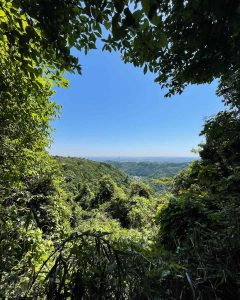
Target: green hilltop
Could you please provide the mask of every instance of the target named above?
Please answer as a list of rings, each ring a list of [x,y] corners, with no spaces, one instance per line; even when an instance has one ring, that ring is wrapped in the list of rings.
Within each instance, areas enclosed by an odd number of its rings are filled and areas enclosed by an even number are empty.
[[[64,176],[65,186],[70,193],[76,194],[86,183],[91,189],[95,190],[97,185],[101,177],[107,175],[111,177],[116,184],[123,188],[127,187],[130,181],[130,177],[125,173],[111,165],[103,162],[98,162],[82,158],[74,157],[70,157],[56,156],[53,158],[57,161],[61,168],[62,172]]]

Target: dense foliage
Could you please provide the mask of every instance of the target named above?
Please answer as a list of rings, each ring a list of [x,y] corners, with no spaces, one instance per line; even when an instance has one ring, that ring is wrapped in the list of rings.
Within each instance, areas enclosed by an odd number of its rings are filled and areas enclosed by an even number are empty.
[[[24,36],[19,32],[15,33],[14,37],[23,39],[23,43],[19,50],[22,55],[29,58],[44,57],[51,65],[56,66],[60,69],[81,71],[77,58],[71,55],[70,48],[75,47],[80,50],[87,51],[96,47],[96,39],[102,36],[102,25],[107,30],[111,30],[108,37],[104,38],[104,49],[108,50],[117,49],[121,51],[125,62],[130,62],[137,66],[144,66],[144,71],[149,70],[157,75],[156,81],[169,89],[169,94],[180,92],[186,84],[211,82],[214,78],[228,78],[231,73],[239,69],[239,58],[238,54],[239,42],[239,0],[201,1],[196,0],[180,1],[166,0],[162,1],[156,0],[116,0],[112,1],[98,0],[87,1],[81,0],[66,1],[62,0],[55,1],[45,0],[13,0],[3,2],[3,6],[8,2],[29,16],[28,21],[43,34],[39,37],[38,30],[28,30]],[[40,45],[44,53],[28,51],[31,43]]]
[[[187,167],[188,163],[176,163],[168,162],[164,163],[152,162],[130,162],[132,161],[127,162],[111,161],[107,161],[107,163],[112,165],[120,169],[126,173],[132,176],[135,176],[151,178],[170,177],[175,176],[178,172]]]
[[[4,299],[218,299],[240,299],[240,265],[239,261],[240,245],[240,225],[239,188],[240,175],[239,56],[239,10],[240,4],[238,0],[205,1],[191,0],[186,1],[156,0],[128,1],[2,0],[0,4],[0,206],[0,297]],[[217,92],[226,105],[226,110],[207,120],[202,132],[206,139],[200,150],[201,160],[195,162],[187,169],[179,173],[174,180],[159,179],[169,186],[157,199],[145,183],[129,183],[120,174],[106,166],[100,171],[88,166],[81,182],[74,181],[82,171],[81,164],[76,167],[74,159],[71,167],[75,176],[70,187],[69,169],[63,170],[45,150],[50,142],[50,122],[58,116],[59,106],[51,100],[54,86],[67,86],[63,71],[82,71],[77,59],[71,53],[71,47],[86,51],[95,48],[96,38],[103,38],[105,50],[120,50],[125,61],[155,73],[160,84],[169,89],[168,95],[182,91],[186,84],[210,82],[215,78],[221,79]],[[101,34],[104,25],[110,36]]]
[[[63,175],[64,173],[65,185],[65,189],[74,194],[75,195],[79,193],[86,185],[95,193],[97,188],[98,183],[102,176],[109,175],[113,180],[116,184],[123,188],[125,188],[129,185],[130,179],[128,175],[115,168],[108,164],[104,163],[97,162],[85,159],[73,157],[65,157],[55,156],[56,161],[60,164]]]
[[[239,255],[240,238],[239,225],[240,216],[239,203],[239,149],[239,137],[237,133],[239,129],[239,113],[234,111],[220,113],[206,123],[203,131],[207,140],[200,152],[202,160],[198,162],[193,163],[189,170],[179,173],[175,180],[174,197],[165,208],[160,211],[158,216],[161,227],[159,232],[158,243],[172,253],[180,264],[185,266],[190,273],[193,287],[196,298],[209,299],[239,299],[239,278],[240,274]]]

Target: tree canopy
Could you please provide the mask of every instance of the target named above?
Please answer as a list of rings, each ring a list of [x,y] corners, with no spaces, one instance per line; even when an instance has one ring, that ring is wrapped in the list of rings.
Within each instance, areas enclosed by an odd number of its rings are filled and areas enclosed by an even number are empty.
[[[100,0],[84,1],[74,0],[70,1],[62,0],[51,1],[27,0],[2,1],[1,20],[1,34],[12,44],[18,47],[18,53],[15,52],[15,60],[20,60],[22,54],[25,58],[23,67],[30,69],[28,58],[38,62],[38,69],[40,63],[44,63],[50,68],[58,67],[58,70],[76,71],[81,72],[81,68],[76,57],[71,54],[71,47],[86,51],[96,48],[96,39],[101,38],[104,42],[104,49],[121,51],[123,60],[145,68],[144,72],[150,71],[156,73],[156,81],[169,90],[168,95],[182,91],[186,84],[203,83],[210,82],[215,78],[221,78],[228,75],[230,70],[239,70],[239,34],[240,2],[235,0],[207,1],[190,0],[186,1],[153,0],[111,1]],[[33,74],[37,71],[32,69]]]

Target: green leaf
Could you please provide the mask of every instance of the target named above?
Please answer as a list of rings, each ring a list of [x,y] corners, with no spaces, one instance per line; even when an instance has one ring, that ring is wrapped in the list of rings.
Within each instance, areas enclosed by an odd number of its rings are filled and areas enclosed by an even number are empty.
[[[161,33],[159,39],[161,48],[162,47],[166,47],[167,45],[167,38],[165,34],[163,33]]]
[[[143,11],[144,11],[146,15],[148,15],[150,8],[150,2],[152,1],[148,0],[141,0]]]
[[[110,22],[104,22],[104,26],[108,31],[111,27],[111,24],[113,23]]]
[[[118,13],[116,14],[115,14],[112,20],[112,31],[113,37],[117,40],[118,40],[124,37],[126,32],[125,31],[119,24],[120,14]]]
[[[134,18],[136,22],[139,22],[143,15],[142,11],[140,10],[138,10],[134,12],[133,15]]]
[[[145,19],[144,20],[143,24],[141,24],[141,30],[144,30],[149,27],[149,22],[147,18]]]
[[[115,7],[117,12],[120,13],[123,11],[124,5],[124,1],[120,0],[116,0],[114,1],[114,5]]]
[[[145,73],[143,74],[146,74],[148,69],[148,68],[147,64],[145,64],[143,72]]]
[[[161,18],[159,16],[155,15],[156,16],[152,16],[154,17],[150,20],[153,25],[158,26],[160,24],[161,20]]]
[[[6,15],[3,10],[0,10],[0,17],[6,17]]]

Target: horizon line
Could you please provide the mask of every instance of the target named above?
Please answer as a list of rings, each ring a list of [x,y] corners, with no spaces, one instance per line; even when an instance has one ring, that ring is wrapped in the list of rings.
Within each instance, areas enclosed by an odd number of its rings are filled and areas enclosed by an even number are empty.
[[[117,156],[113,156],[109,155],[110,156],[82,156],[85,157],[94,157],[98,158],[96,157],[102,158],[107,157],[120,158],[118,157],[125,158],[123,157],[128,158],[132,158],[130,157],[135,158],[191,158],[200,157],[198,156],[131,156],[133,155],[125,156],[127,155],[121,156],[122,155]]]

